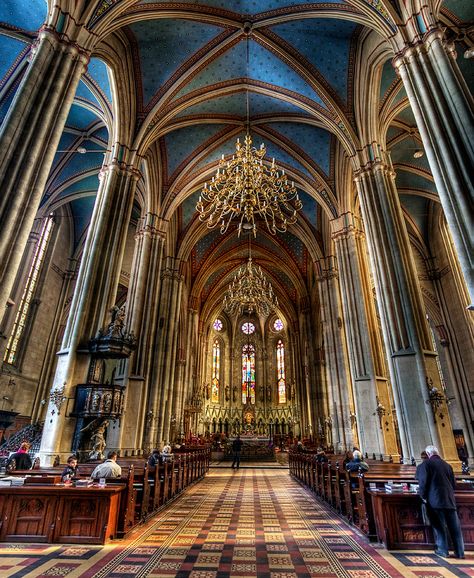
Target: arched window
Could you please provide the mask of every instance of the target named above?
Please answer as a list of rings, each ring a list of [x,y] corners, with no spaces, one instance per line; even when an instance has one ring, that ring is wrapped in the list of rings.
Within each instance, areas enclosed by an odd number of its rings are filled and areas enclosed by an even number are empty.
[[[220,347],[219,343],[217,339],[215,339],[213,345],[212,375],[212,387],[211,400],[214,404],[219,402],[219,388],[220,384],[219,380],[220,372]]]
[[[52,213],[45,220],[42,227],[24,290],[23,292],[4,356],[4,361],[9,364],[15,364],[20,340],[23,334],[28,317],[30,307],[34,297],[41,268],[44,261],[46,251],[50,239],[54,221]]]
[[[255,347],[251,344],[245,344],[242,349],[242,403],[246,403],[248,398],[250,398],[251,403],[255,405]]]
[[[278,399],[279,403],[286,403],[286,380],[285,375],[284,352],[284,346],[282,340],[278,340],[276,351],[277,355],[277,373]]]

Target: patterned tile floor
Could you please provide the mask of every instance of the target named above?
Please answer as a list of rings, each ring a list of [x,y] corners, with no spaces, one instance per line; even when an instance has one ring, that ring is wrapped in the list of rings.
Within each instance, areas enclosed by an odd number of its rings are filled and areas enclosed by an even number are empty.
[[[469,553],[464,561],[439,559],[430,552],[411,552],[389,553],[381,548],[375,548],[330,511],[316,502],[313,496],[282,470],[243,468],[235,472],[229,469],[212,469],[204,481],[194,486],[146,525],[142,527],[125,541],[103,547],[37,545],[33,544],[0,544],[0,578],[44,578],[54,576],[67,576],[71,578],[138,578],[146,576],[165,578],[314,578],[388,578],[474,577],[474,553]]]

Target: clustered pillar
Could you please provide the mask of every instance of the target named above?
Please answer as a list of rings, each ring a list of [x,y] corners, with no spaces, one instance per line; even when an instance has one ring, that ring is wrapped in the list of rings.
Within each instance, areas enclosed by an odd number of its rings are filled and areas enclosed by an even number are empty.
[[[382,327],[388,356],[403,455],[407,458],[418,457],[428,443],[437,444],[447,460],[457,461],[457,454],[452,434],[452,429],[447,408],[436,418],[430,404],[430,391],[434,387],[441,392],[442,387],[425,312],[424,305],[411,252],[409,240],[394,180],[394,175],[385,162],[378,160],[369,164],[356,178],[363,214],[375,283],[378,307],[382,320]]]
[[[0,188],[1,192],[0,201],[0,317],[9,298],[25,247],[39,208],[45,185],[79,81],[87,66],[89,55],[74,43],[61,39],[53,30],[43,29],[40,33],[31,53],[31,61],[2,126],[0,137]],[[5,344],[0,342],[0,354],[3,358]]]
[[[110,310],[115,303],[117,289],[138,174],[132,167],[122,166],[113,163],[102,170],[101,181],[75,288],[61,349],[58,355],[58,362],[45,421],[40,452],[42,464],[50,465],[57,454],[64,459],[69,451],[76,419],[67,416],[63,408],[54,400],[74,398],[74,385],[86,382],[90,359],[87,342],[104,326]]]

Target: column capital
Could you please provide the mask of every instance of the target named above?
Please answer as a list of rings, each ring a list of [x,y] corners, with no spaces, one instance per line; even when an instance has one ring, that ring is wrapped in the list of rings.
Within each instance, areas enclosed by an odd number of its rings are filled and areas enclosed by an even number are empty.
[[[140,218],[135,236],[136,239],[144,235],[148,235],[154,238],[160,239],[164,241],[166,237],[169,222],[163,219],[156,214],[155,213],[147,212],[144,216]]]
[[[364,230],[363,230],[361,218],[351,212],[347,212],[337,218],[330,221],[331,233],[331,238],[335,241],[346,238],[350,235],[364,236]]]
[[[337,260],[335,256],[331,255],[326,257],[322,258],[315,262],[315,266],[317,274],[318,280],[320,282],[335,278],[338,278]]]
[[[70,53],[74,57],[75,57],[83,63],[86,69],[90,59],[91,50],[80,46],[77,42],[70,39],[67,35],[59,33],[56,29],[50,26],[43,26],[39,31],[38,36],[31,49],[30,57],[33,58],[42,42],[47,41],[56,49],[66,53]]]
[[[400,67],[409,62],[423,53],[428,53],[431,49],[431,45],[435,42],[441,43],[446,49],[447,53],[451,51],[450,44],[446,40],[444,30],[438,27],[429,30],[420,38],[407,42],[403,48],[398,52],[392,60],[392,63],[397,72]]]

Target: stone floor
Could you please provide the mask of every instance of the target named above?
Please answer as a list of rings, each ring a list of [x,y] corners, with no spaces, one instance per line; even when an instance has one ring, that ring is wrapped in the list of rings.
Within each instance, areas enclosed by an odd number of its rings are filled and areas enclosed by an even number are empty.
[[[166,578],[226,578],[230,577],[287,578],[389,578],[474,577],[474,553],[468,553],[466,560],[442,559],[427,551],[389,553],[385,549],[368,544],[366,539],[323,505],[316,501],[313,495],[292,478],[286,469],[252,467],[248,464],[238,470],[213,467],[205,480],[195,485],[148,523],[137,530],[126,540],[102,547],[32,544],[0,544],[0,577],[5,578],[67,576],[71,578],[137,578],[147,576]]]

